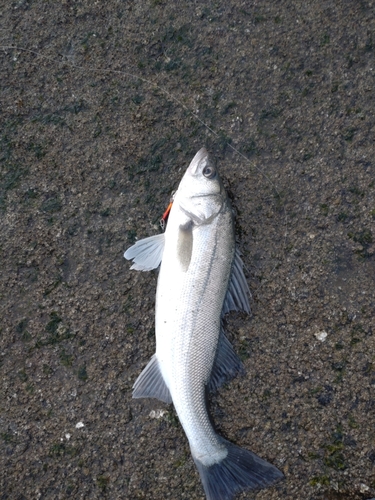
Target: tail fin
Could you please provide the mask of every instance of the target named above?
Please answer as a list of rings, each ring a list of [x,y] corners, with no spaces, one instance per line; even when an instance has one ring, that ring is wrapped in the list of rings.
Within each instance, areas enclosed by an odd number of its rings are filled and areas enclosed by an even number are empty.
[[[275,467],[250,451],[244,449],[225,441],[228,451],[227,457],[220,462],[207,467],[201,463],[198,459],[194,459],[196,465],[206,494],[207,500],[230,500],[234,498],[235,494],[245,490],[264,488],[272,485],[284,477],[282,473]]]

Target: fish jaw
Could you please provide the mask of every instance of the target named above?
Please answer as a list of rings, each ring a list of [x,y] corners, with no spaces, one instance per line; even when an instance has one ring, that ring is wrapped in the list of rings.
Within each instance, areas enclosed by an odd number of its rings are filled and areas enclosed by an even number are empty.
[[[195,156],[191,162],[184,175],[174,196],[174,205],[171,209],[175,211],[178,206],[196,224],[209,222],[214,216],[218,214],[227,198],[225,190],[216,169],[205,148],[202,148]]]
[[[223,198],[221,193],[217,194],[211,195],[196,196],[183,200],[179,204],[180,209],[195,225],[209,224],[214,217],[219,213],[223,206]]]

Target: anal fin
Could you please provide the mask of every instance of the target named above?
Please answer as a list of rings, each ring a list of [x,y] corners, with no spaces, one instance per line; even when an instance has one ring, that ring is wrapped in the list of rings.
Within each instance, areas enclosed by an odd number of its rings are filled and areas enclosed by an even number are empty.
[[[172,400],[170,392],[166,384],[161,373],[156,355],[153,355],[150,361],[138,377],[134,384],[132,398],[155,398],[169,404],[172,403]]]

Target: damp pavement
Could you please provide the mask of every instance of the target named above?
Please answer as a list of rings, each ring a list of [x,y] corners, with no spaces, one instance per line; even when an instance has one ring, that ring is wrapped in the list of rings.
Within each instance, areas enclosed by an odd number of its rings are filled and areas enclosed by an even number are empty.
[[[154,400],[131,400],[131,385],[154,352],[154,302],[157,273],[131,272],[122,252],[137,239],[159,232],[158,222],[190,159],[205,144],[215,158],[236,210],[236,230],[252,295],[252,316],[231,313],[225,322],[228,334],[247,371],[210,398],[210,410],[220,435],[272,462],[284,472],[286,479],[271,489],[238,495],[238,499],[369,499],[375,497],[375,143],[375,3],[370,1],[274,2],[172,2],[163,0],[88,2],[5,1],[0,8],[1,32],[0,279],[0,483],[1,499],[205,499],[185,438],[173,408]]]

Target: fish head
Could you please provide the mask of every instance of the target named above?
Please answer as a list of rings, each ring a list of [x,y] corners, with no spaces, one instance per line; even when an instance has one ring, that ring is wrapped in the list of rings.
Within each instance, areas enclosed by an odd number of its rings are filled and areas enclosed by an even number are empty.
[[[213,217],[219,213],[227,199],[226,193],[216,167],[209,156],[206,148],[202,148],[196,153],[180,183],[174,199],[174,203],[178,204],[181,210],[196,224],[208,223]]]

